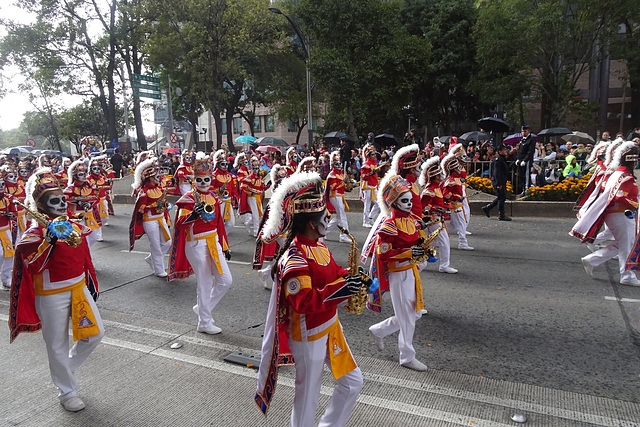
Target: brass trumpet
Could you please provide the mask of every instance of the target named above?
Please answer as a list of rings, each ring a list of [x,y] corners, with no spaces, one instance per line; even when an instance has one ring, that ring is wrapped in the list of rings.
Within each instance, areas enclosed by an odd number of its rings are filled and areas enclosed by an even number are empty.
[[[218,196],[221,198],[226,198],[229,196],[229,192],[226,187],[227,186],[222,186],[218,191]]]
[[[69,217],[65,215],[57,217],[52,221],[49,221],[44,214],[34,211],[18,200],[14,200],[13,203],[25,209],[30,216],[37,222],[44,227],[47,228],[51,222],[63,222],[65,221],[70,222]],[[62,240],[70,246],[75,248],[82,242],[82,238],[80,233],[74,228],[70,235]]]
[[[349,254],[349,276],[360,276],[362,280],[362,285],[358,292],[349,298],[345,307],[345,310],[350,313],[361,314],[366,306],[368,295],[368,287],[367,283],[371,283],[371,278],[366,274],[359,271],[359,258],[358,253],[359,253],[356,242],[355,237],[342,227],[338,226],[340,232],[347,235],[351,241],[351,248]]]

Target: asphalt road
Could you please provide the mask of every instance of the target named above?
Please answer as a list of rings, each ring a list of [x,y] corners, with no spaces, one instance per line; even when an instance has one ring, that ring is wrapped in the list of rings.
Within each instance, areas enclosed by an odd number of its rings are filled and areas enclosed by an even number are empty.
[[[614,400],[621,404],[640,403],[640,355],[638,346],[640,289],[618,285],[617,263],[611,262],[595,271],[595,278],[587,277],[579,260],[588,250],[567,234],[574,220],[563,218],[516,218],[510,223],[473,215],[470,228],[469,244],[476,248],[474,252],[457,250],[457,238],[452,238],[451,265],[461,271],[455,275],[440,274],[432,265],[421,273],[427,315],[417,322],[414,343],[418,358],[439,375],[460,375],[472,382],[478,379],[495,381],[499,384],[515,384]],[[115,324],[126,318],[136,318],[138,338],[142,343],[152,339],[153,333],[144,334],[145,325],[155,331],[163,326],[188,331],[194,338],[214,343],[228,341],[254,352],[258,352],[269,296],[251,267],[255,240],[237,225],[229,235],[233,256],[230,266],[234,284],[213,313],[216,324],[224,330],[220,336],[209,337],[194,332],[197,320],[191,308],[195,303],[195,277],[170,283],[152,275],[144,259],[150,248],[145,237],[138,241],[133,252],[128,252],[128,227],[132,205],[116,205],[116,215],[104,231],[105,242],[95,244],[92,251],[102,292],[98,304],[104,318]],[[393,313],[391,302],[386,294],[382,315],[367,311],[359,316],[340,311],[340,318],[349,344],[357,360],[374,370],[384,366],[394,373],[398,359],[396,337],[386,337],[384,351],[378,351],[368,334],[368,327]],[[346,264],[349,245],[338,242],[336,234],[328,236],[327,243],[338,263]],[[361,244],[369,230],[361,227],[361,213],[348,213],[351,231]],[[198,357],[220,361],[228,351],[209,353],[199,349]],[[415,378],[415,373],[398,367],[398,378]],[[112,327],[106,337],[118,338],[126,333]],[[0,354],[11,354],[7,341],[1,343]],[[7,307],[8,296],[0,293],[0,307]],[[39,378],[45,385],[49,378]],[[384,392],[384,383],[377,386]]]

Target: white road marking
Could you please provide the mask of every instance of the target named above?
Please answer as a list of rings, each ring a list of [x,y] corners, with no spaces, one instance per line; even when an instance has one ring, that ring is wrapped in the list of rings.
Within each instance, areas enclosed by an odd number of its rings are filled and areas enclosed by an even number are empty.
[[[640,299],[620,298],[615,297],[611,296],[605,296],[604,299],[610,301],[628,302],[631,303],[640,303]]]
[[[137,254],[146,255],[150,255],[150,252],[138,251],[132,250],[134,251],[122,250],[121,251],[121,252],[126,253]],[[247,262],[232,260],[230,260],[226,262],[231,264],[246,265],[252,265],[252,263],[251,262]],[[169,255],[170,254],[166,254],[163,256],[168,257]]]

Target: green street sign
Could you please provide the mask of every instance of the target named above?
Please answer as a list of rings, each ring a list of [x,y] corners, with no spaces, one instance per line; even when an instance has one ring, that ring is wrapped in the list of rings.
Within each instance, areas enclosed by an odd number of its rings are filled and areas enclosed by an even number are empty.
[[[161,80],[157,77],[143,75],[134,73],[133,76],[133,81],[136,82],[143,82],[159,84]]]
[[[150,98],[160,100],[161,98],[161,93],[159,92],[145,92],[140,89],[135,89],[134,87],[133,92],[134,96],[140,98]]]
[[[148,84],[134,81],[132,85],[134,89],[145,89],[151,91],[160,92],[160,85]]]

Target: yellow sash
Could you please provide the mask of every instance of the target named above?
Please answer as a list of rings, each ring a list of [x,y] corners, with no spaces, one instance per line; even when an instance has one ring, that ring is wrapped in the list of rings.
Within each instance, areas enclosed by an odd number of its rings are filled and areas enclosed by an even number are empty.
[[[261,195],[256,193],[256,194],[251,195],[248,197],[252,197],[256,199],[257,206],[259,211],[259,215],[261,218],[263,214],[262,209],[262,200]]]
[[[100,205],[99,206],[99,214],[101,218],[108,218],[109,216],[107,208],[106,197],[104,198],[100,198],[99,201]]]
[[[391,263],[388,268],[388,272],[394,272],[405,271],[409,269],[413,270],[415,281],[416,303],[416,312],[418,312],[424,308],[423,294],[419,272],[416,264],[411,263],[403,266],[397,266],[396,263]]]
[[[223,274],[218,254],[217,245],[217,233],[212,233],[206,236],[206,241],[209,252],[213,260],[217,270],[219,274]]]
[[[222,203],[223,217],[224,220],[229,220],[232,218],[233,212],[232,213],[231,199],[224,199],[220,202]]]
[[[76,341],[96,335],[100,333],[100,330],[89,302],[84,291],[84,279],[79,286],[75,287],[71,292],[71,306],[73,338]]]
[[[168,230],[163,219],[164,219],[164,215],[158,216],[160,217],[154,218],[146,217],[146,214],[142,221],[146,222],[157,221],[159,222],[159,226],[162,231],[164,240],[165,242],[170,240],[170,235]]]
[[[22,211],[18,211],[18,223],[19,227],[22,232],[26,231],[27,228],[26,223],[26,211],[24,210],[20,210]]]
[[[340,194],[336,193],[335,194],[330,196],[331,197],[341,198],[343,202],[344,207],[346,212],[349,212],[350,210],[349,206],[344,196],[344,194]]]
[[[8,230],[10,233],[10,228],[7,224],[7,226],[0,228],[0,243],[2,243],[3,251],[3,258],[9,258],[14,256],[15,252],[13,247],[9,236],[6,235]]]
[[[329,332],[327,343],[331,366],[332,373],[335,379],[338,379],[357,368],[357,365],[352,355],[344,337],[341,325],[336,321],[337,325]]]
[[[93,210],[88,210],[90,211],[84,212],[86,224],[87,227],[93,230],[100,228],[100,226],[97,222],[94,215]]]

